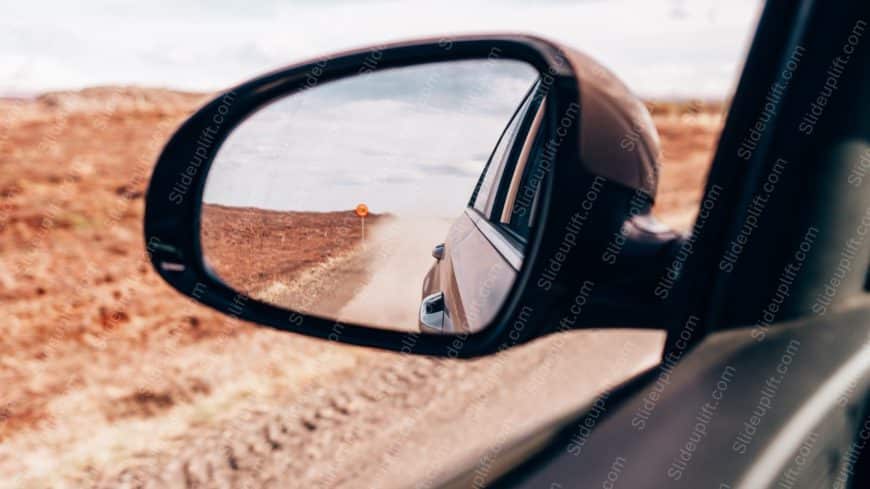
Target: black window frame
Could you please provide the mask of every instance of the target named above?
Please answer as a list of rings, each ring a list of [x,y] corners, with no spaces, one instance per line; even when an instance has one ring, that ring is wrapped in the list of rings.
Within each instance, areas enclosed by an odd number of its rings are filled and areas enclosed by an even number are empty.
[[[483,218],[484,221],[502,236],[522,255],[528,238],[518,233],[507,224],[499,221],[504,207],[510,182],[516,169],[517,161],[527,138],[516,136],[521,134],[526,136],[538,112],[546,101],[546,97],[542,94],[540,78],[534,83],[508,122],[491,154],[486,166],[479,179],[468,205],[468,209]],[[475,207],[476,200],[480,195],[480,188],[493,162],[492,160],[499,146],[518,116],[522,118],[518,127],[512,136],[501,170],[501,174],[495,185],[488,190],[495,193],[491,208],[484,212]],[[529,158],[536,161],[541,148],[540,136],[536,135]],[[524,181],[532,167],[530,165],[522,177]],[[542,123],[542,129],[547,123],[545,119]],[[531,212],[534,213],[534,205]]]
[[[540,100],[536,100],[535,94],[539,91],[540,79],[538,77],[529,89],[505,126],[492,150],[485,166],[479,177],[468,203],[467,207],[481,216],[493,225],[492,217],[496,209],[500,209],[503,204],[504,176],[509,165],[512,170],[515,166],[515,161],[518,155],[517,140],[516,135],[527,131],[531,121],[529,114],[534,112],[531,107],[540,107]],[[487,197],[495,191],[495,199],[491,208],[486,213],[476,208],[475,205],[484,181],[492,168],[493,158],[518,116],[522,118],[519,126],[509,142],[502,173],[499,178],[489,190]]]
[[[535,169],[539,167],[542,155],[543,141],[541,134],[546,134],[549,123],[545,116],[541,121],[541,129],[533,137],[532,145],[528,155],[528,162],[521,176],[520,188],[523,188]],[[529,235],[520,234],[512,225],[513,217],[510,222],[494,222],[493,224],[516,244],[521,250],[528,241]],[[539,92],[534,95],[537,100],[532,102],[537,104],[534,108],[530,107],[528,120],[523,123],[531,125],[539,111],[547,109],[542,105],[546,103],[544,96]],[[527,229],[531,233],[540,192],[540,184],[536,189],[529,212]],[[504,210],[511,179],[503,178],[503,190],[501,190],[499,209]],[[517,160],[524,144],[525,138],[518,146],[518,153],[511,163],[512,167],[511,176],[516,170]]]

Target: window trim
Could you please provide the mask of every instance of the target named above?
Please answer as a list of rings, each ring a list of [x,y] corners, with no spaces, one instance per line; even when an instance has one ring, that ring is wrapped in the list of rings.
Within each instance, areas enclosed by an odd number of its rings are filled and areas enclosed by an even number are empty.
[[[515,164],[513,174],[508,186],[507,191],[502,207],[501,217],[499,223],[509,227],[513,213],[513,209],[520,186],[524,179],[525,171],[527,167],[544,118],[544,113],[546,109],[546,96],[543,96],[538,106],[522,148]],[[529,221],[531,223],[532,217],[530,214]]]
[[[534,82],[520,102],[503,129],[496,143],[491,151],[486,164],[478,179],[467,206],[476,210],[475,205],[476,201],[480,194],[480,190],[493,162],[493,157],[507,134],[508,130],[517,118],[521,114],[523,107],[534,102],[533,96],[538,90],[540,83],[540,75]],[[510,146],[507,150],[506,158],[509,161],[512,155],[516,141],[514,140],[509,142]],[[498,199],[501,183],[501,177],[496,185],[490,188],[490,194],[494,189],[496,193],[495,198]],[[518,130],[523,126],[525,121],[520,121],[520,127]],[[494,210],[496,207],[497,199],[492,206]],[[531,110],[531,105],[527,108]],[[491,217],[487,215],[487,220]]]
[[[510,202],[514,202],[528,161],[531,157],[546,110],[547,96],[537,97],[540,87],[540,80],[536,80],[504,129],[476,186],[474,196],[466,209],[466,213],[478,229],[499,253],[515,270],[519,270],[523,260],[528,239],[509,227],[509,221],[504,223],[505,210],[510,197],[510,188],[515,186],[513,195]],[[492,161],[492,157],[499,145],[518,115],[523,116],[516,133],[525,132],[527,136],[521,141],[515,135],[508,149],[504,170],[511,169],[511,178],[507,179],[504,172],[496,185],[490,191],[496,191],[495,200],[488,216],[473,205]],[[527,105],[525,112],[520,111]]]
[[[508,188],[525,144],[527,138],[520,141],[515,134],[507,155],[505,166],[497,187],[494,201],[488,217],[489,221],[495,224],[500,224],[501,217],[507,196]],[[523,133],[529,134],[530,128],[538,114],[539,110],[542,106],[544,101],[544,97],[534,97],[540,87],[540,81],[536,81],[529,94],[529,104],[517,129],[517,134]],[[511,173],[511,179],[506,181],[505,175],[509,169]],[[531,138],[533,143],[535,138]]]

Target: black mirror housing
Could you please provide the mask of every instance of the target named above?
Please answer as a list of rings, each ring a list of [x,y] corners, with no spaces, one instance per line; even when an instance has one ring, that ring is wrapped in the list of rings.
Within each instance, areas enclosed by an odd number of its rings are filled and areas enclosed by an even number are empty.
[[[415,41],[344,52],[274,71],[230,89],[205,105],[180,127],[167,144],[157,162],[146,197],[145,234],[146,248],[157,273],[178,291],[231,316],[281,330],[352,344],[412,353],[451,357],[471,357],[493,353],[525,342],[553,330],[608,325],[643,327],[649,315],[642,305],[599,306],[591,297],[595,288],[611,281],[600,255],[628,217],[650,207],[655,191],[657,136],[632,118],[642,104],[619,85],[615,96],[592,86],[603,68],[584,57],[546,40],[529,36],[511,35],[503,36],[474,36]],[[546,173],[541,183],[539,211],[517,280],[490,326],[476,333],[445,336],[378,330],[359,325],[343,323],[278,307],[239,293],[218,279],[204,262],[199,232],[201,202],[206,175],[220,145],[240,122],[271,101],[326,82],[379,70],[432,62],[493,58],[524,61],[538,70],[547,106],[543,123]],[[580,96],[588,79],[590,96],[611,97],[587,105],[608,124],[602,140],[588,146],[595,154],[584,159],[580,139],[593,133]],[[642,132],[639,149],[633,154],[615,146],[609,153],[609,141],[618,143],[626,128]],[[612,160],[618,170],[608,169],[607,160]],[[611,84],[615,78],[608,74],[603,80]]]

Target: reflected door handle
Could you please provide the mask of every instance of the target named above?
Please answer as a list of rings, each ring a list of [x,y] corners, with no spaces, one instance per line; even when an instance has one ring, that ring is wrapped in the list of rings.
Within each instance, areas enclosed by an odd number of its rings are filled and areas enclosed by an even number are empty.
[[[421,331],[432,333],[443,333],[445,324],[446,308],[443,292],[437,292],[426,297],[422,300],[420,308],[420,317]]]
[[[445,248],[444,242],[435,246],[432,252],[432,255],[435,259],[440,261],[443,257]]]

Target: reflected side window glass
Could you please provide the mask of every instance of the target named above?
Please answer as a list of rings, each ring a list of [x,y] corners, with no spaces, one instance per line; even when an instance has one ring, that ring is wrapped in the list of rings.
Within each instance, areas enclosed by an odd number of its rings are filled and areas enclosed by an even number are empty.
[[[511,180],[507,189],[500,221],[502,228],[506,230],[511,237],[522,243],[526,241],[530,233],[539,196],[539,191],[546,174],[545,168],[542,164],[543,153],[540,149],[543,140],[538,136],[544,123],[544,115],[546,102],[542,102],[538,107],[527,138],[524,142],[516,163]]]
[[[514,115],[502,135],[485,168],[474,194],[472,207],[482,213],[486,218],[490,218],[497,193],[499,183],[509,157],[518,130],[521,126],[533,98],[529,95]]]

